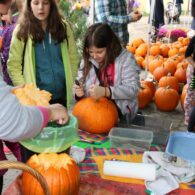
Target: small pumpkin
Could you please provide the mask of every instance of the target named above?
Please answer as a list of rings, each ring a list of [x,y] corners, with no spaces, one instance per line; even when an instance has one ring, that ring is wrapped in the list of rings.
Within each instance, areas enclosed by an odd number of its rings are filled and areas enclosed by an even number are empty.
[[[158,109],[162,111],[170,111],[174,110],[177,106],[179,101],[179,96],[178,92],[174,89],[172,89],[169,87],[160,87],[156,90],[155,97],[155,103]]]
[[[27,161],[27,165],[28,165],[36,170],[41,173],[44,178],[45,178],[49,188],[51,195],[74,195],[78,194],[80,181],[80,172],[78,167],[76,163],[70,156],[65,153],[57,154],[53,153],[49,154],[43,153],[38,155],[34,155]],[[43,191],[40,184],[39,183],[33,176],[28,173],[24,171],[22,175],[22,186],[21,184],[22,191],[24,195],[44,195]]]
[[[174,75],[177,79],[179,83],[186,83],[187,82],[186,73],[186,69],[182,67],[181,67],[177,69]]]
[[[184,112],[184,103],[187,91],[187,84],[185,84],[182,90],[181,96],[180,99],[182,109]]]
[[[73,108],[73,115],[78,118],[79,128],[81,129],[91,133],[105,133],[109,132],[111,128],[115,125],[118,119],[118,114],[117,109],[113,102],[109,100],[106,98],[101,98],[97,100],[96,100],[91,97],[86,97],[88,98],[84,98],[77,102]]]
[[[179,83],[176,77],[172,76],[168,73],[168,74],[167,76],[163,76],[159,81],[159,82],[158,86],[161,87],[165,87],[169,86],[169,88],[172,88],[176,90],[177,91],[179,91]]]
[[[156,89],[156,82],[152,79],[145,79],[147,80],[142,80],[141,83],[144,84],[150,88],[152,94],[152,98],[154,96]]]
[[[150,102],[152,98],[152,93],[149,87],[145,84],[141,83],[141,84],[138,94],[138,105],[139,109],[143,109],[147,107]]]
[[[154,70],[153,75],[155,79],[155,80],[159,82],[159,81],[162,77],[167,75],[168,73],[167,69],[164,67],[164,65],[163,65],[159,67],[158,67]]]

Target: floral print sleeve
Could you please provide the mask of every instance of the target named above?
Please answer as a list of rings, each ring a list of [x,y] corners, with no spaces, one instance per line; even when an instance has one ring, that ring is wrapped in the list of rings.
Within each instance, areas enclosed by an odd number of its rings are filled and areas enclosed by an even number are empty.
[[[189,64],[187,70],[187,90],[186,97],[184,102],[185,118],[185,124],[188,125],[190,113],[191,113],[192,108],[195,104],[195,92],[194,88],[192,91],[190,88],[190,84],[193,76],[194,68],[193,66]]]

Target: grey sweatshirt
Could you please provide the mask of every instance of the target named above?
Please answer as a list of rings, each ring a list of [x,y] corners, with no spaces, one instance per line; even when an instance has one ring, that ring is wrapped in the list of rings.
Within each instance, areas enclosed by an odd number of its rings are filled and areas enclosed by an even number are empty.
[[[14,96],[11,92],[12,87],[8,86],[5,82],[2,81],[2,77],[0,75],[0,139],[4,140],[13,141],[21,141],[21,140],[36,136],[41,131],[44,119],[42,113],[37,107],[29,106],[22,106],[19,102],[15,95]]]

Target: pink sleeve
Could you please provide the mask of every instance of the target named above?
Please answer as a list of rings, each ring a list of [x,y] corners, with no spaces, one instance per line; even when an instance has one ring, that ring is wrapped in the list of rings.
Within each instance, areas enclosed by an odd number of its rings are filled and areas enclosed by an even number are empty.
[[[41,106],[37,106],[38,109],[42,112],[44,121],[43,122],[42,128],[46,127],[47,124],[49,120],[49,115],[47,110],[45,110],[47,109]]]

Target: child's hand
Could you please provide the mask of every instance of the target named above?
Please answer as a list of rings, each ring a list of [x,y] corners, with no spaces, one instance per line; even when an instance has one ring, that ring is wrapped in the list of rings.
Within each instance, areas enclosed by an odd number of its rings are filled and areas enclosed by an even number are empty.
[[[77,97],[83,97],[84,95],[84,90],[82,84],[81,86],[76,84],[74,86],[75,93]]]
[[[96,85],[91,85],[89,88],[89,92],[90,96],[94,98],[95,99],[99,99],[101,97],[105,97],[106,95],[106,89],[107,88]]]

